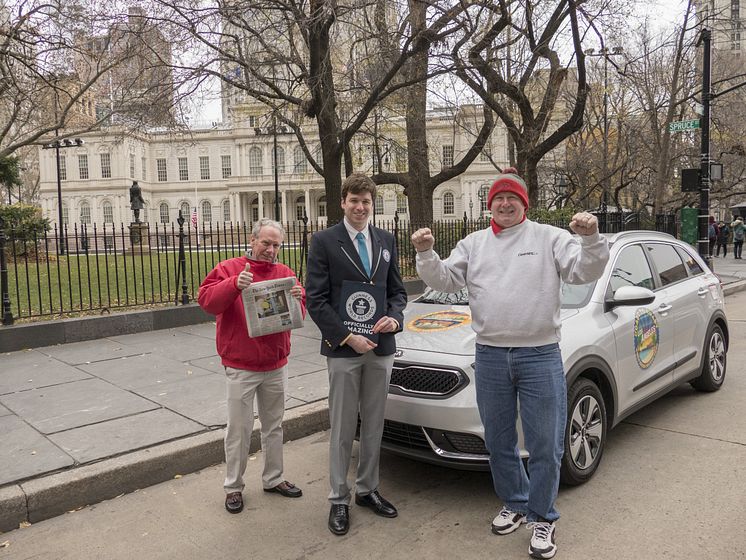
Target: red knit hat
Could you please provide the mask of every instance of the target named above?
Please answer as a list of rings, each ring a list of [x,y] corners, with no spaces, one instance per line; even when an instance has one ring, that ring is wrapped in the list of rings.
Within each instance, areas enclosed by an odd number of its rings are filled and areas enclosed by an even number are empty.
[[[529,203],[527,190],[527,186],[521,177],[517,174],[517,170],[513,167],[509,167],[504,169],[502,174],[498,176],[489,191],[487,202],[487,208],[491,210],[492,201],[497,194],[503,192],[510,192],[518,196],[527,210]]]

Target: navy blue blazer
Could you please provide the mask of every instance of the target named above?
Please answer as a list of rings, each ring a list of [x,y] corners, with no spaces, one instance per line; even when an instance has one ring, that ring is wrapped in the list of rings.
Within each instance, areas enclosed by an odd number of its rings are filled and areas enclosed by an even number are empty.
[[[306,282],[307,308],[310,315],[322,333],[321,354],[332,357],[351,357],[360,356],[350,346],[339,344],[350,335],[350,331],[345,327],[338,313],[343,280],[370,282],[386,288],[386,301],[384,315],[396,319],[400,331],[403,326],[403,312],[407,302],[407,295],[400,274],[394,237],[390,232],[369,225],[372,247],[371,279],[367,277],[358,253],[342,221],[334,226],[315,233],[312,238],[309,251]],[[378,345],[373,351],[377,355],[391,355],[396,351],[395,333],[380,333]]]

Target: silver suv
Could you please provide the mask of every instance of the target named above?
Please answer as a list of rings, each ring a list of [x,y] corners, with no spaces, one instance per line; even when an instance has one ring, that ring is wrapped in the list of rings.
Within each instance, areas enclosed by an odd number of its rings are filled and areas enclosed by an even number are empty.
[[[602,279],[582,286],[562,285],[562,339],[560,343],[568,385],[568,415],[561,477],[564,484],[578,485],[590,479],[601,461],[608,430],[635,411],[687,381],[700,391],[718,391],[725,379],[728,329],[721,283],[691,247],[669,235],[644,230],[610,235],[610,259]],[[466,291],[450,294],[429,290],[407,306],[404,331],[397,336],[397,352],[389,392],[383,441],[383,448],[417,459],[460,468],[486,470],[488,457],[475,398],[474,367],[475,340]]]

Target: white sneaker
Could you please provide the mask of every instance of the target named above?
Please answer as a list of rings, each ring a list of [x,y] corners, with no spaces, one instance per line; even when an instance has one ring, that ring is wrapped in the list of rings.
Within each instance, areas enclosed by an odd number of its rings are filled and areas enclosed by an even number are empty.
[[[529,554],[532,558],[539,559],[547,559],[551,558],[556,554],[557,548],[555,541],[555,524],[548,522],[532,522],[527,525],[533,531],[529,548]]]
[[[526,518],[525,514],[515,512],[504,506],[492,522],[492,533],[500,535],[505,535],[514,532],[521,524],[526,522]]]

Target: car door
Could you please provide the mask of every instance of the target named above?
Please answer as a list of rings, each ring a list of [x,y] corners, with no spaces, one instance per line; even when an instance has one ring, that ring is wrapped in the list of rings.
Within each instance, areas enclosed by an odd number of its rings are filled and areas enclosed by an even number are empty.
[[[606,293],[611,296],[621,286],[640,286],[653,290],[656,297],[651,304],[644,306],[619,306],[607,312],[606,316],[614,332],[617,357],[616,378],[620,414],[671,383],[675,364],[674,353],[674,318],[667,290],[660,286],[647,258],[643,244],[632,244],[621,249],[613,263]]]
[[[674,245],[667,243],[647,243],[646,247],[647,253],[659,277],[661,285],[669,293],[669,302],[673,307],[672,312],[674,319],[674,346],[675,364],[674,379],[692,371],[698,365],[707,327],[706,300],[710,295],[703,274],[693,276],[689,274],[689,269]]]

